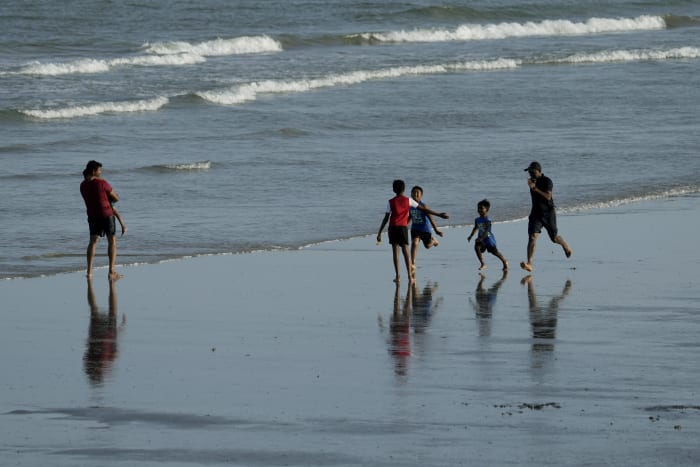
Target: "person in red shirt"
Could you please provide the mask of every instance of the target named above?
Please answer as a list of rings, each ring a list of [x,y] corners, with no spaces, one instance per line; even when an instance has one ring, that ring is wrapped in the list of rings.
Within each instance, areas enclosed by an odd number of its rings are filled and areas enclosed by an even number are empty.
[[[83,172],[84,179],[80,186],[80,191],[85,203],[87,213],[90,235],[90,239],[87,249],[87,277],[91,278],[96,247],[100,237],[106,236],[108,240],[109,271],[107,276],[111,279],[117,279],[122,276],[115,271],[117,248],[115,217],[111,204],[119,201],[119,197],[108,182],[101,178],[102,172],[102,164],[91,159]]]
[[[434,215],[448,220],[449,216],[445,213],[440,213],[436,212],[408,197],[403,194],[405,190],[405,182],[402,180],[393,180],[393,190],[396,196],[389,200],[385,214],[377,235],[377,243],[381,243],[381,235],[388,221],[389,225],[388,231],[389,241],[392,246],[393,261],[395,272],[395,277],[394,282],[399,283],[400,279],[399,256],[399,248],[402,251],[406,266],[408,276],[411,284],[415,282],[408,245],[409,245],[408,230],[409,212],[411,207],[419,209],[431,215]]]

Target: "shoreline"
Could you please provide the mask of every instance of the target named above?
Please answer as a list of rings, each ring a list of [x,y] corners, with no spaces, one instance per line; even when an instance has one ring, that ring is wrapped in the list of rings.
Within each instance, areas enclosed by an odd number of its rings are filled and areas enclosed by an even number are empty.
[[[516,268],[526,251],[526,222],[498,223],[493,231],[512,268],[504,278],[498,258],[486,255],[487,269],[481,274],[465,229],[447,229],[437,248],[418,251],[417,287],[394,286],[390,248],[365,237],[296,250],[206,257],[119,269],[126,276],[111,285],[99,269],[89,288],[82,272],[0,283],[5,312],[0,337],[2,387],[0,404],[0,461],[9,465],[168,465],[461,465],[467,458],[483,465],[696,465],[699,458],[700,413],[697,336],[700,324],[695,233],[700,224],[699,195],[638,203],[594,213],[560,215],[560,230],[575,252],[570,260],[543,236],[539,238],[533,275]]]
[[[558,215],[562,216],[591,215],[603,214],[607,210],[624,208],[629,205],[632,209],[637,204],[698,196],[700,189],[690,186],[682,186],[673,188],[659,193],[621,198],[605,201],[585,203],[571,207],[557,208]],[[194,254],[160,259],[154,261],[120,262],[120,255],[117,259],[117,268],[130,268],[151,265],[163,264],[175,261],[186,261],[197,258],[214,256],[230,256],[280,251],[281,252],[311,249],[329,243],[360,240],[369,237],[373,237],[375,233],[370,232],[365,234],[361,234],[340,238],[329,239],[290,246],[274,246],[236,251]],[[0,282],[47,277],[51,277],[64,274],[81,273],[83,269],[68,270],[34,275],[23,275],[0,278]],[[96,270],[106,267],[106,247],[102,238],[96,258]],[[516,223],[527,220],[527,215],[520,217],[493,221],[494,226],[505,224]],[[471,228],[471,223],[447,225],[441,227],[450,230],[454,230]],[[121,258],[132,256],[128,251],[128,246],[119,248],[126,253]],[[74,254],[70,256],[80,256]]]

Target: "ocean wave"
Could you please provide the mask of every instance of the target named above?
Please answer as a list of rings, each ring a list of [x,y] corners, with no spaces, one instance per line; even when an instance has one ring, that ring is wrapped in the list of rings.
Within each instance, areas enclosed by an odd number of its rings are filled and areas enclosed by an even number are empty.
[[[604,51],[593,53],[579,53],[554,61],[557,63],[595,63],[618,62],[656,60],[679,59],[695,59],[700,58],[700,48],[692,47],[682,47],[665,50],[620,50]]]
[[[47,119],[72,118],[96,115],[106,113],[121,113],[136,112],[155,111],[166,105],[170,100],[165,97],[159,97],[149,100],[144,100],[124,102],[108,102],[90,105],[68,107],[56,109],[38,110],[20,110],[20,112],[28,116],[41,119]]]
[[[245,36],[229,39],[218,39],[194,44],[182,41],[147,43],[142,46],[147,55],[109,59],[96,59],[92,58],[76,60],[71,62],[45,63],[35,61],[22,66],[18,71],[4,74],[12,74],[46,76],[55,76],[71,74],[88,74],[105,73],[115,67],[132,66],[180,66],[196,64],[205,62],[207,56],[216,56],[278,52],[282,50],[281,43],[267,36]]]
[[[695,27],[700,26],[700,17],[685,16],[669,15],[665,15],[664,19],[668,28]]]
[[[207,160],[206,161],[190,162],[170,164],[166,164],[154,166],[157,169],[189,171],[196,171],[209,170],[211,167],[211,161]]]
[[[650,193],[629,196],[627,197],[608,200],[584,203],[569,207],[559,208],[558,211],[562,213],[572,213],[612,208],[622,206],[643,202],[685,196],[700,194],[700,186],[694,185],[688,185],[674,188],[667,190]]]
[[[422,29],[394,31],[383,33],[367,33],[350,35],[349,38],[360,38],[367,43],[380,42],[398,43],[405,42],[437,42],[505,39],[512,37],[560,36],[595,34],[632,31],[666,29],[666,24],[663,17],[657,16],[644,15],[634,18],[591,18],[583,22],[575,22],[568,20],[546,20],[539,22],[527,22],[523,23],[509,22],[494,24],[464,24],[453,30],[441,29]]]
[[[262,36],[245,36],[228,39],[216,38],[218,39],[197,43],[191,43],[183,41],[178,41],[147,43],[143,46],[146,52],[163,55],[189,53],[205,56],[219,56],[243,54],[250,54],[276,52],[282,51],[282,46],[280,42],[268,36],[264,35]]]
[[[170,55],[150,55],[125,58],[120,58],[108,60],[86,59],[62,63],[47,63],[35,62],[24,66],[16,73],[26,75],[49,76],[55,76],[71,74],[87,74],[104,73],[115,67],[124,66],[175,66],[190,65],[205,62],[206,58],[204,56],[192,53],[181,53]]]
[[[519,60],[505,59],[498,59],[487,61],[472,61],[449,64],[443,64],[416,66],[396,67],[370,71],[356,71],[343,74],[334,74],[319,78],[294,80],[267,80],[245,84],[222,90],[196,92],[196,95],[210,102],[225,105],[235,105],[255,100],[259,94],[292,93],[300,93],[322,88],[352,85],[369,81],[421,75],[438,74],[463,71],[483,71],[509,69],[517,68],[520,64]]]

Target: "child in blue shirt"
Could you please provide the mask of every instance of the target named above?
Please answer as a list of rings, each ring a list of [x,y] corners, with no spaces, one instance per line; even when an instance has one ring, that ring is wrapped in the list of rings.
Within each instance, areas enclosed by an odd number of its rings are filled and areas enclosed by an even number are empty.
[[[443,234],[439,229],[435,223],[431,215],[425,211],[418,208],[410,207],[411,229],[411,266],[412,274],[414,274],[416,269],[416,259],[419,245],[422,241],[426,249],[438,246],[440,242],[431,235],[433,231],[442,238]],[[421,207],[426,205],[422,202],[423,190],[421,186],[414,186],[411,191],[411,196]]]
[[[495,237],[491,231],[491,222],[487,215],[490,209],[490,202],[486,199],[478,202],[477,206],[479,217],[474,220],[474,227],[468,238],[469,242],[478,230],[478,235],[475,241],[474,248],[476,255],[480,262],[479,270],[485,269],[486,265],[483,258],[483,252],[487,251],[500,259],[503,265],[503,270],[508,270],[508,262],[498,250]]]

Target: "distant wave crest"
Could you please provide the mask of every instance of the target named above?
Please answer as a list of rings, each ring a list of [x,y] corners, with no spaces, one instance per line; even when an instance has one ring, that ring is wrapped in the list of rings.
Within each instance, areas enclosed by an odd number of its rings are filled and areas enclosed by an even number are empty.
[[[630,31],[663,29],[667,27],[663,17],[657,16],[644,15],[634,18],[591,18],[584,22],[575,22],[568,20],[546,20],[539,22],[529,22],[523,23],[507,22],[495,24],[464,24],[454,30],[438,29],[422,29],[394,31],[383,33],[365,33],[348,37],[359,37],[368,42],[431,42],[462,41],[503,39],[513,37],[558,36],[593,34]]]
[[[157,166],[154,168],[160,169],[173,170],[192,171],[209,170],[211,167],[211,161],[207,160],[206,161],[190,162],[170,164],[166,164]]]
[[[52,63],[32,62],[21,67],[16,73],[23,75],[54,76],[72,74],[84,74],[105,73],[115,67],[132,66],[178,66],[191,65],[205,62],[207,56],[217,56],[277,52],[282,50],[281,43],[267,36],[259,36],[251,37],[245,36],[229,39],[219,39],[193,44],[183,41],[148,43],[143,46],[148,55],[141,55],[111,59],[84,59],[67,62]]]
[[[196,64],[207,60],[203,56],[191,53],[181,53],[176,55],[170,55],[156,56],[152,55],[120,58],[108,60],[86,59],[62,63],[45,63],[37,62],[25,65],[18,72],[17,74],[47,76],[54,76],[72,74],[83,74],[104,73],[115,67],[122,66],[176,66]]]
[[[225,105],[235,105],[255,100],[259,94],[288,93],[295,93],[306,92],[316,89],[357,84],[368,81],[404,77],[402,76],[437,74],[461,71],[484,71],[517,68],[520,64],[519,60],[503,59],[486,61],[471,61],[452,64],[443,64],[416,66],[396,67],[370,71],[357,71],[344,74],[334,74],[318,78],[294,80],[268,80],[250,83],[223,90],[205,91],[195,93],[201,98],[214,103]]]
[[[575,54],[556,61],[559,63],[594,63],[657,60],[680,59],[695,59],[700,58],[700,48],[692,47],[682,47],[664,50],[620,50],[604,51],[593,53],[583,53]]]
[[[227,39],[217,38],[218,39],[193,44],[185,41],[179,41],[148,43],[144,44],[144,49],[150,53],[163,55],[189,53],[204,56],[218,56],[275,52],[282,51],[282,46],[280,42],[268,36],[264,35],[262,36],[246,36]]]
[[[682,186],[663,191],[632,196],[613,200],[585,203],[561,209],[557,209],[562,213],[588,211],[593,210],[610,208],[628,205],[646,201],[650,201],[683,196],[694,195],[700,193],[700,186]]]
[[[159,97],[149,100],[144,100],[124,102],[108,102],[90,105],[68,107],[56,109],[38,110],[21,110],[20,112],[24,114],[35,118],[46,119],[72,118],[95,115],[106,113],[117,113],[134,112],[155,111],[166,105],[170,101],[165,97]]]

